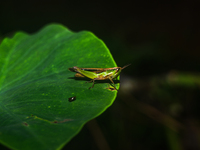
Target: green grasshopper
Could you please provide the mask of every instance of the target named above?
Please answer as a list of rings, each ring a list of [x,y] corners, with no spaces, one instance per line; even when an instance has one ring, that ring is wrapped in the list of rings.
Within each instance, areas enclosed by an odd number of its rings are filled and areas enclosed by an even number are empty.
[[[69,68],[70,71],[75,72],[76,72],[75,77],[80,77],[78,78],[86,77],[92,79],[91,81],[88,82],[93,82],[93,84],[89,89],[93,88],[94,86],[94,81],[97,80],[110,80],[113,84],[116,91],[117,89],[113,81],[113,79],[117,78],[123,69],[129,66],[131,64],[127,65],[123,67],[104,68],[80,68],[76,66],[75,66],[71,68]]]

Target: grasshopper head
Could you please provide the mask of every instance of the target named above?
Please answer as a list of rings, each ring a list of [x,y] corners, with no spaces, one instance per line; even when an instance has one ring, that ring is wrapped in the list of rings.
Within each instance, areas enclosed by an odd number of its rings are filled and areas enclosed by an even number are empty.
[[[122,67],[114,67],[112,71],[112,73],[111,78],[114,79],[118,77],[122,69],[120,68]]]
[[[118,77],[122,70],[132,64],[129,64],[125,66],[121,68],[122,67],[116,67],[112,77],[113,79]]]

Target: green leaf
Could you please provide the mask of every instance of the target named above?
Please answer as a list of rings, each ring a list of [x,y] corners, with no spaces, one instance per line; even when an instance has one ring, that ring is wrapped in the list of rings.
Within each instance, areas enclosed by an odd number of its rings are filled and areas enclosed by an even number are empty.
[[[117,92],[106,89],[108,83],[96,83],[93,89],[88,89],[93,83],[85,83],[87,80],[76,80],[74,77],[75,72],[71,72],[67,69],[72,66],[95,68],[117,67],[109,51],[103,42],[91,33],[85,31],[76,33],[72,32],[61,25],[53,24],[47,26],[37,33],[32,35],[20,32],[16,33],[13,38],[5,38],[0,45],[0,142],[13,149],[28,150],[26,149],[40,150],[60,149],[73,137],[78,133],[86,122],[96,117],[105,111],[113,102],[116,96]],[[76,100],[69,103],[68,98],[76,96]]]

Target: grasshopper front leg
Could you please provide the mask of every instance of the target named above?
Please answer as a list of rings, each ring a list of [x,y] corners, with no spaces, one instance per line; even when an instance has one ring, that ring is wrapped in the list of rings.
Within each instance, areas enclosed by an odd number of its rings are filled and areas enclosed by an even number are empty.
[[[113,83],[115,90],[117,90],[118,91],[112,79],[112,78],[109,77],[109,80]]]

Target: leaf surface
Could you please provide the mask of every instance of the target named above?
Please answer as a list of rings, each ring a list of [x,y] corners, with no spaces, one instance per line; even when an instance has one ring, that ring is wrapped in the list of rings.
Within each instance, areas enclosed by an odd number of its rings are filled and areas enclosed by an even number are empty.
[[[117,67],[109,51],[103,42],[90,32],[84,31],[76,33],[72,32],[62,25],[56,24],[52,24],[45,27],[36,34],[31,35],[21,32],[16,33],[13,38],[5,38],[0,45],[0,142],[13,149],[19,149],[23,150],[31,149],[35,150],[54,149],[60,149],[74,136],[78,133],[86,122],[96,117],[105,111],[113,102],[116,96],[117,92],[106,89],[108,83],[96,83],[93,89],[88,89],[93,83],[85,83],[87,80],[77,80],[74,77],[75,72],[70,72],[67,68],[75,66],[87,68],[98,68]],[[76,96],[76,101],[69,102],[68,98]]]

